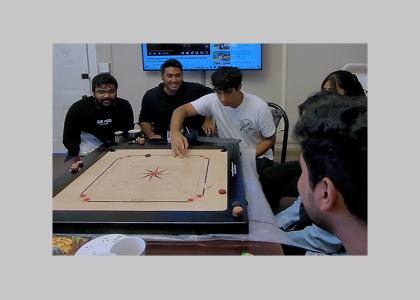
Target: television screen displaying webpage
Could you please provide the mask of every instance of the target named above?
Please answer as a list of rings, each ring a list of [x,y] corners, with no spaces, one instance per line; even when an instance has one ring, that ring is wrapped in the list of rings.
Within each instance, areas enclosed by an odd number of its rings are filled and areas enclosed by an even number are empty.
[[[262,44],[226,43],[180,44],[162,44],[142,43],[141,47],[143,67],[143,71],[154,71],[159,70],[162,63],[168,59],[178,59],[182,64],[184,70],[214,70],[221,66],[234,66],[244,70],[262,70]]]

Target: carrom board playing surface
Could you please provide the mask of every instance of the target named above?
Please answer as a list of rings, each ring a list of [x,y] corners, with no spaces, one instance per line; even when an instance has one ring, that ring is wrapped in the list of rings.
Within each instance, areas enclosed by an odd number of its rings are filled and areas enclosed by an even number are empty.
[[[136,211],[222,211],[227,209],[227,192],[228,187],[227,168],[227,152],[219,149],[191,149],[185,158],[174,158],[170,149],[118,149],[112,152],[108,152],[53,198],[53,210],[85,210]]]
[[[247,204],[240,165],[239,142],[203,144],[190,149],[184,158],[174,158],[170,148],[166,146],[134,148],[126,146],[96,150],[84,158],[84,166],[76,173],[65,172],[53,181],[53,233],[160,233],[169,234],[240,233],[248,233],[248,219]],[[243,213],[238,216],[232,210],[239,205],[243,208]]]

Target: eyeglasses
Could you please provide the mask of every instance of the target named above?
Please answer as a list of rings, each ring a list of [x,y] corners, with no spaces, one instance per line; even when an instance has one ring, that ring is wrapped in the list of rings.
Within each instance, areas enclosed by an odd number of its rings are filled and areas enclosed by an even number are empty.
[[[99,95],[105,95],[106,93],[111,94],[112,94],[116,93],[116,89],[105,90],[97,89],[99,90],[95,90],[95,94],[96,93]]]

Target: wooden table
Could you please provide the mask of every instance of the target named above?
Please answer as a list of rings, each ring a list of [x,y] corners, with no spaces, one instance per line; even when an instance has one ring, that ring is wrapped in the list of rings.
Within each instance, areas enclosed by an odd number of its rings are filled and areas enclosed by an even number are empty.
[[[239,233],[238,239],[217,239],[217,237],[213,240],[204,239],[200,240],[176,240],[158,239],[148,240],[145,238],[147,246],[145,255],[240,255],[245,252],[255,255],[284,255],[283,247],[279,242],[264,242],[254,241],[246,239],[247,235],[245,235],[245,240],[241,238]],[[271,234],[271,227],[269,224],[273,222],[263,212],[264,206],[258,204],[264,203],[265,199],[256,176],[254,181],[250,180],[251,175],[247,173],[248,185],[247,185],[250,198],[254,199],[253,205],[256,209],[254,212],[254,218],[259,222],[255,222],[253,234],[254,238],[272,240],[273,234],[267,237],[267,232]],[[68,172],[68,163],[66,163],[61,171]],[[76,231],[76,236],[83,236],[85,233]],[[56,234],[65,234],[65,232],[56,231]],[[77,247],[72,253],[68,253],[69,256],[73,254],[77,251]],[[248,171],[254,171],[249,164]],[[254,159],[255,155],[250,155],[250,159]],[[132,232],[135,234],[140,234],[140,232]],[[262,232],[261,236],[258,232]]]
[[[244,255],[248,254],[257,255],[285,255],[281,244],[269,242],[251,241],[221,240],[191,241],[184,241],[168,240],[164,241],[152,240],[146,240],[146,248],[145,255],[149,256],[154,255],[168,255],[166,256],[175,255],[177,256],[182,255]],[[74,255],[77,251],[85,243],[81,243],[80,246],[75,247],[65,255],[69,256]],[[85,242],[89,241],[86,237]],[[92,237],[88,239],[94,239]]]
[[[247,253],[255,255],[284,255],[281,244],[267,242],[249,241],[236,241],[216,240],[214,241],[198,241],[194,242],[164,241],[151,241],[147,242],[146,255],[240,255],[244,253]]]

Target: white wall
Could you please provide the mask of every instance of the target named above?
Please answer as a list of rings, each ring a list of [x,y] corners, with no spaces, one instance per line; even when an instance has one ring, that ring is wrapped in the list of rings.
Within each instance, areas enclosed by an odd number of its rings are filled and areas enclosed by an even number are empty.
[[[247,70],[243,71],[243,89],[248,92],[253,93],[268,101],[272,101],[284,107],[290,120],[290,128],[292,129],[297,120],[297,106],[309,96],[319,90],[322,80],[331,72],[340,68],[348,63],[367,63],[367,44],[263,44],[263,70],[259,71]],[[97,44],[97,63],[106,62],[110,63],[112,73],[117,79],[119,83],[119,96],[130,101],[133,108],[135,121],[137,120],[143,94],[149,89],[161,82],[160,72],[142,71],[140,44]],[[210,81],[211,71],[204,72],[184,71],[184,80],[199,82],[211,87]],[[282,91],[284,96],[284,103],[282,99]],[[278,137],[277,143],[282,140]],[[286,77],[282,78],[284,73]]]
[[[101,44],[97,46],[97,62],[109,62],[111,66],[111,72],[116,78],[119,85],[118,92],[118,96],[129,100],[132,106],[134,114],[134,120],[137,121],[139,116],[142,97],[147,90],[153,88],[161,82],[161,76],[159,71],[143,71],[140,44]],[[187,81],[199,82],[205,84],[201,79],[201,72],[188,71],[184,71],[184,80]]]
[[[287,47],[287,58],[286,111],[289,117],[292,129],[298,118],[297,106],[305,100],[310,95],[320,90],[323,79],[330,73],[341,68],[348,63],[363,63],[367,64],[367,44],[289,44]]]

